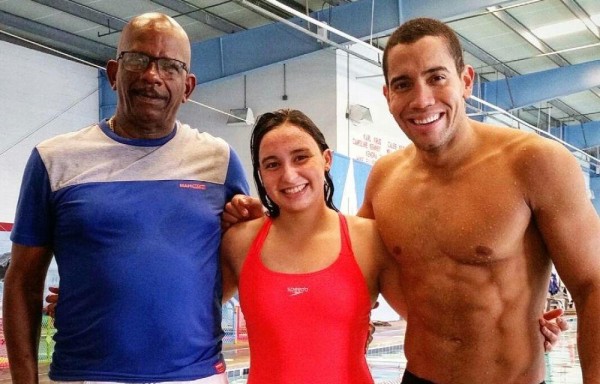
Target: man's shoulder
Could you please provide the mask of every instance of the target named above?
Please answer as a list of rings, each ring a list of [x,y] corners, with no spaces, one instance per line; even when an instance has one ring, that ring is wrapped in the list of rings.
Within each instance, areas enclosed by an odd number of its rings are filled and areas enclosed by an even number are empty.
[[[563,146],[556,141],[531,131],[527,131],[516,128],[490,125],[488,124],[479,124],[481,135],[483,139],[484,145],[489,145],[495,148],[502,149],[505,156],[512,154],[518,157],[531,155],[527,152],[546,151],[553,149],[557,149]]]
[[[515,143],[516,145],[529,143],[539,141],[537,140],[543,139],[539,135],[532,131],[512,127],[496,125],[485,123],[474,122],[473,124],[475,132],[479,132],[481,138],[487,141],[494,141],[497,143]]]
[[[407,147],[402,148],[390,153],[383,156],[378,159],[373,166],[372,171],[376,175],[379,173],[388,173],[394,169],[400,168],[407,164],[411,157],[411,152],[414,151],[414,145],[411,144]]]
[[[35,147],[42,158],[46,162],[52,159],[57,160],[61,159],[67,161],[74,161],[75,158],[87,157],[104,146],[109,139],[102,131],[98,123],[95,123],[81,129],[75,131],[63,133],[44,140],[38,143]]]
[[[216,163],[220,158],[224,161],[229,161],[233,150],[225,140],[219,137],[214,136],[207,132],[203,132],[197,129],[193,128],[186,124],[180,124],[178,133],[179,139],[176,143],[179,149],[184,152],[193,157],[211,157]]]
[[[492,153],[497,152],[498,156],[502,157],[507,165],[520,174],[524,174],[532,176],[546,168],[553,168],[559,163],[571,163],[573,156],[567,148],[559,142],[548,137],[544,137],[534,132],[520,130],[515,128],[490,126],[492,127],[485,135],[486,148],[481,152]]]
[[[371,218],[366,218],[353,215],[345,215],[347,222],[349,227],[354,227],[360,229],[364,229],[374,227],[372,228],[376,228],[375,225],[375,220]]]
[[[197,141],[229,148],[229,144],[223,139],[217,136],[215,136],[205,131],[202,131],[187,124],[180,122],[179,130],[182,134],[187,136],[192,137]]]
[[[360,241],[367,240],[378,234],[375,220],[372,218],[368,218],[351,215],[346,215],[346,219],[348,224],[349,231],[351,232],[351,238],[355,238]]]
[[[35,146],[38,148],[49,148],[66,143],[73,143],[81,140],[85,140],[96,136],[101,130],[98,123],[94,123],[75,131],[67,132],[53,136],[42,141]]]

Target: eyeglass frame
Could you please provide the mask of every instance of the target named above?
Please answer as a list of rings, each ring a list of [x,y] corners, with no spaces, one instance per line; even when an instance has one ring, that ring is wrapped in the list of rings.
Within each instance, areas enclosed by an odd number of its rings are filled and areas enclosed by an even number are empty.
[[[131,71],[134,72],[143,72],[148,69],[152,62],[156,62],[158,71],[160,72],[160,66],[158,63],[159,60],[168,60],[176,62],[181,64],[181,69],[188,73],[190,72],[188,67],[186,63],[180,60],[172,58],[166,57],[157,57],[146,54],[141,52],[133,51],[123,51],[119,53],[116,59],[117,62],[122,59],[125,54],[129,54],[131,53],[143,56],[148,58],[148,62],[146,66],[143,70],[139,71]]]

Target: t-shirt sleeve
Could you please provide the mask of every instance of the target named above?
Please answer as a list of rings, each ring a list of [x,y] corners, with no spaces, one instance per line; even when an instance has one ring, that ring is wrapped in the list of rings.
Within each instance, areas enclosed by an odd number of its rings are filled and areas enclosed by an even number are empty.
[[[230,154],[227,175],[225,185],[226,201],[230,201],[234,195],[239,194],[249,195],[249,187],[242,164],[239,157],[233,148],[230,147]]]
[[[11,240],[16,243],[28,246],[46,246],[51,244],[51,237],[53,230],[53,225],[51,203],[51,191],[48,173],[37,149],[33,149],[25,168],[18,200],[14,225],[11,234]]]

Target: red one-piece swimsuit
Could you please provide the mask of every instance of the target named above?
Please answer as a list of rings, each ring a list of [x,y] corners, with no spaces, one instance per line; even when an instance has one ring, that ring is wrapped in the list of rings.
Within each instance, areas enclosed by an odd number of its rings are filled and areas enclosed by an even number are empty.
[[[365,355],[365,346],[369,329],[370,297],[365,279],[355,259],[349,236],[346,218],[340,213],[341,250],[337,259],[329,266],[316,272],[297,274],[282,273],[269,270],[261,261],[261,250],[273,221],[267,218],[253,243],[242,268],[239,284],[240,303],[246,322],[250,348],[250,370],[248,384],[370,384],[374,382],[369,371]]]

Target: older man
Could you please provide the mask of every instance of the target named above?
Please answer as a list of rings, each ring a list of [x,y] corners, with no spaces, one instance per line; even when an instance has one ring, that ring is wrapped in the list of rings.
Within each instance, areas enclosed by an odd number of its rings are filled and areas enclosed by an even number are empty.
[[[106,70],[111,84],[118,94],[116,115],[80,131],[55,137],[36,146],[26,168],[12,236],[13,244],[11,264],[5,279],[4,327],[13,383],[37,383],[37,350],[44,279],[52,253],[56,256],[61,282],[61,297],[56,310],[56,345],[49,376],[55,381],[162,382],[226,383],[225,366],[221,353],[221,281],[217,255],[221,237],[220,216],[226,202],[236,193],[247,193],[248,186],[238,157],[224,141],[202,133],[176,121],[177,112],[195,88],[195,76],[189,73],[191,49],[187,35],[178,23],[166,15],[151,13],[133,18],[122,32],[116,60],[109,60]]]

